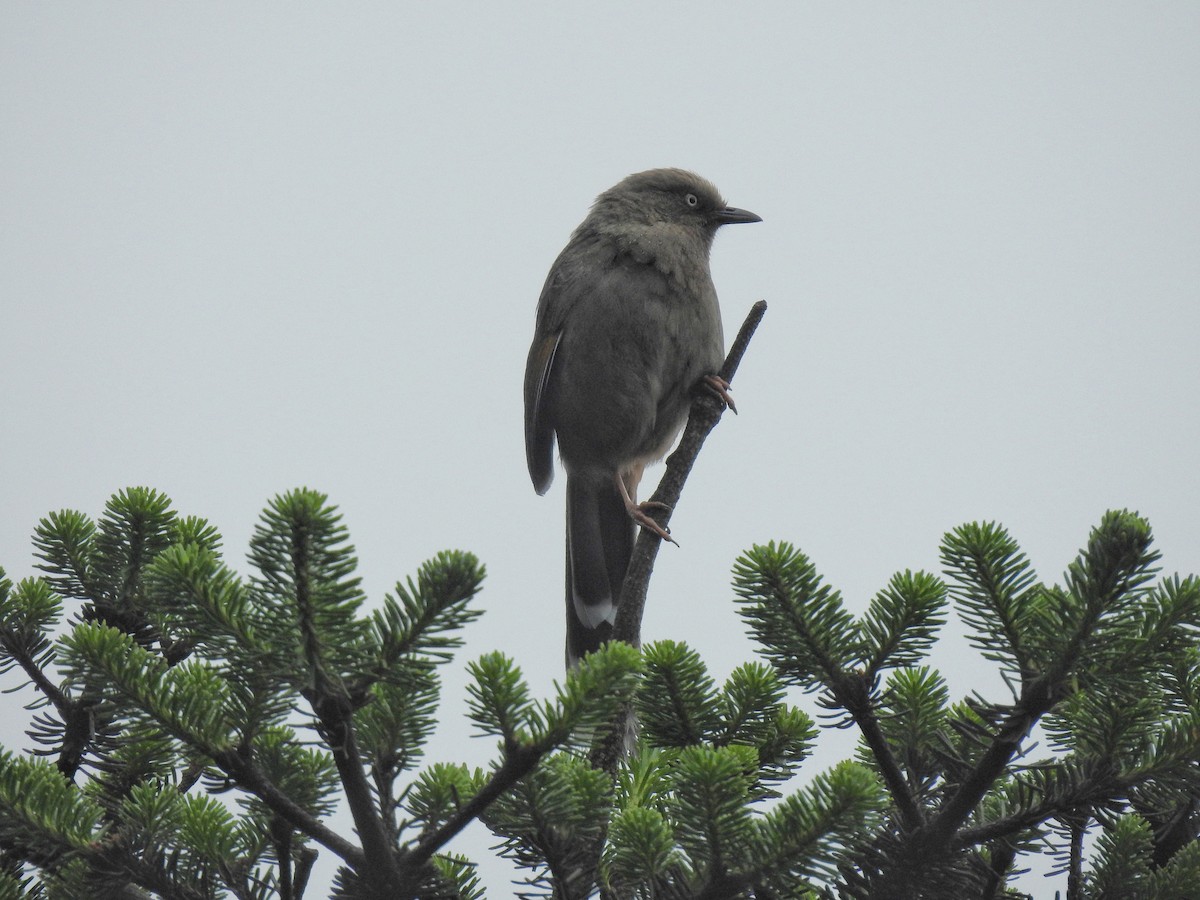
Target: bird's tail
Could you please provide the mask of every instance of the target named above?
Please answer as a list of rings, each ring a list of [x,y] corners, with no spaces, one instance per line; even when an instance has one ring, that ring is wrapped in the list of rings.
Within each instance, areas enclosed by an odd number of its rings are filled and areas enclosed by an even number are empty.
[[[567,626],[566,655],[568,668],[572,667],[587,653],[594,651],[611,636],[622,584],[632,554],[636,528],[611,478],[569,474],[567,480],[566,523],[566,611]]]

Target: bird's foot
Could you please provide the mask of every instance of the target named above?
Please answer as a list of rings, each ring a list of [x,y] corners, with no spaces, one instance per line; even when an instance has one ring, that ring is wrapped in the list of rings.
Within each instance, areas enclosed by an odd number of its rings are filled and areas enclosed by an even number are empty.
[[[670,535],[669,531],[662,526],[649,515],[648,510],[652,508],[659,509],[670,512],[671,508],[669,505],[655,501],[646,501],[642,503],[627,503],[626,508],[631,518],[641,527],[646,529],[660,538],[678,546],[678,542]]]
[[[712,392],[725,403],[728,408],[736,415],[738,411],[736,405],[732,397],[729,393],[731,386],[729,382],[718,375],[705,375],[701,380],[705,387]]]

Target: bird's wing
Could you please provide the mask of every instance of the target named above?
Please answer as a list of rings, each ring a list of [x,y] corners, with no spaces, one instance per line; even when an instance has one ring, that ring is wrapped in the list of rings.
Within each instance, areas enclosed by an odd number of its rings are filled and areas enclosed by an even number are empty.
[[[553,462],[554,430],[548,419],[545,404],[547,389],[552,373],[555,356],[562,334],[561,329],[548,334],[538,333],[529,351],[524,384],[525,416],[525,436],[527,464],[531,479],[538,494],[544,494],[550,486],[553,476]]]
[[[539,298],[534,337],[527,361],[524,386],[526,452],[528,469],[536,491],[542,495],[549,489],[553,476],[554,425],[549,419],[547,399],[552,380],[555,376],[554,367],[563,334],[574,308],[591,296],[592,286],[586,275],[590,270],[589,256],[594,252],[594,240],[577,232],[551,267]]]

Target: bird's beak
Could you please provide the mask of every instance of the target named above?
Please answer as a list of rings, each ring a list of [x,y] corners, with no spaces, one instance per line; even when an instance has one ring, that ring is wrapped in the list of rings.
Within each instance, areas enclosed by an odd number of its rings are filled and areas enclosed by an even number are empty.
[[[730,207],[718,210],[714,213],[713,219],[718,226],[727,224],[748,223],[761,222],[762,218],[756,214],[747,210]]]

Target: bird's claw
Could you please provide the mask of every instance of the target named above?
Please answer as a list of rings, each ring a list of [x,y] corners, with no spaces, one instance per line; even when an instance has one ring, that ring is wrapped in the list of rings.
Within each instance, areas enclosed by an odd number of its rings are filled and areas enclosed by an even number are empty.
[[[648,508],[657,508],[668,512],[672,509],[669,505],[655,501],[646,501],[640,504],[631,504],[626,507],[631,518],[641,527],[646,529],[660,538],[678,546],[678,542],[670,535],[669,531],[652,518],[647,511]]]
[[[717,397],[723,401],[730,411],[737,415],[738,412],[736,405],[732,397],[729,393],[731,386],[729,382],[718,375],[706,375],[701,379],[707,389],[713,392]]]

